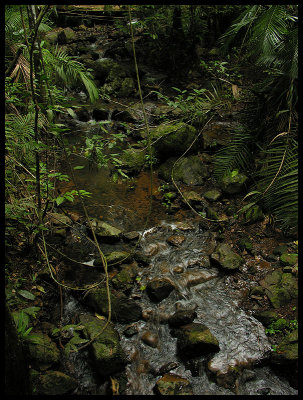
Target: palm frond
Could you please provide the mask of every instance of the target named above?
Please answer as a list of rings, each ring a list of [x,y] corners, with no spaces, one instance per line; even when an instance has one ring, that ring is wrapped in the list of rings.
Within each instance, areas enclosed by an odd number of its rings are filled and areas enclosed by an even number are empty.
[[[43,49],[43,56],[47,64],[51,66],[53,72],[54,69],[58,77],[61,80],[66,84],[74,84],[79,81],[83,83],[89,95],[91,102],[95,102],[99,97],[98,90],[93,80],[92,76],[85,68],[82,64],[71,57],[65,51],[58,47],[57,46],[53,53],[46,49]]]
[[[266,152],[266,156],[261,169],[256,176],[258,179],[257,187],[263,194],[262,201],[265,209],[272,213],[280,224],[282,228],[287,229],[291,228],[296,229],[298,222],[298,143],[295,139],[287,137],[280,137],[274,141],[270,147]]]
[[[238,40],[239,35],[243,33],[245,27],[249,29],[253,21],[255,21],[257,17],[261,10],[262,6],[254,5],[245,10],[234,22],[230,27],[219,39],[219,43],[221,44],[220,50],[222,54],[226,54],[232,44],[237,38]]]
[[[237,168],[244,170],[248,168],[252,160],[251,151],[249,147],[252,140],[252,136],[251,132],[245,131],[243,127],[239,127],[233,134],[229,143],[222,148],[216,153],[214,167],[214,176],[217,181],[221,180],[225,174]]]

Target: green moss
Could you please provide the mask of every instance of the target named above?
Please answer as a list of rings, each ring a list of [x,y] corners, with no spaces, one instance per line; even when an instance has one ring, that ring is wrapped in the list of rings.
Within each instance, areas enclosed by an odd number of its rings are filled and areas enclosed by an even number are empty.
[[[292,253],[285,253],[280,256],[280,261],[283,265],[288,266],[288,265],[292,266],[296,264],[298,261],[298,254]]]

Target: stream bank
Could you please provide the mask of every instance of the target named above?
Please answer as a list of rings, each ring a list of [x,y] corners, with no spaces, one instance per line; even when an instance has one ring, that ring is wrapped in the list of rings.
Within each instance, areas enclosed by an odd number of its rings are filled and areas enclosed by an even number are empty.
[[[215,121],[203,135],[203,143],[197,143],[192,155],[187,154],[176,172],[176,179],[187,203],[169,179],[172,165],[184,151],[177,148],[169,140],[158,147],[156,156],[160,163],[154,167],[152,212],[145,227],[149,209],[150,175],[139,153],[142,137],[142,114],[132,97],[137,97],[127,44],[121,46],[101,29],[82,29],[78,28],[78,35],[84,42],[69,39],[68,51],[82,53],[82,60],[93,69],[96,78],[106,94],[115,95],[110,103],[103,101],[93,106],[87,106],[84,92],[78,92],[76,115],[62,120],[70,128],[66,136],[71,150],[84,148],[85,138],[103,134],[98,122],[109,121],[110,130],[126,133],[125,123],[136,129],[121,145],[131,144],[130,156],[124,160],[123,169],[133,179],[112,181],[113,169],[96,169],[78,153],[70,158],[72,165],[85,167],[74,171],[78,186],[92,193],[86,203],[103,251],[108,259],[112,305],[112,321],[108,329],[89,347],[77,353],[71,352],[96,335],[105,324],[108,312],[103,270],[78,201],[54,210],[49,221],[50,233],[48,239],[50,258],[56,266],[56,279],[71,287],[82,287],[101,282],[98,287],[84,292],[60,289],[50,277],[45,265],[41,266],[35,281],[36,293],[40,292],[33,304],[40,307],[37,320],[33,319],[34,330],[41,341],[29,346],[28,352],[36,394],[195,394],[297,394],[297,329],[292,329],[288,334],[289,322],[296,319],[297,291],[296,261],[286,255],[296,253],[296,247],[291,238],[272,226],[258,208],[245,224],[234,216],[239,207],[247,178],[238,174],[235,180],[218,188],[212,177],[214,148],[223,144],[232,125],[229,119]],[[175,118],[179,111],[163,105],[153,98],[144,104],[149,112],[149,121],[155,128],[155,140],[160,129],[176,129]],[[170,83],[163,72],[141,64],[145,94],[154,89],[169,90]],[[286,321],[274,339],[265,334],[265,328],[282,319]],[[180,123],[177,127],[184,137],[194,136],[196,128]],[[62,183],[59,188],[62,194],[74,188],[72,183]],[[208,222],[189,208],[188,203],[209,219],[224,221]],[[126,54],[130,64],[119,62]],[[161,127],[164,116],[170,122]],[[67,172],[69,166],[62,164],[62,171]],[[89,36],[91,44],[84,43]],[[38,287],[47,289],[44,294]]]

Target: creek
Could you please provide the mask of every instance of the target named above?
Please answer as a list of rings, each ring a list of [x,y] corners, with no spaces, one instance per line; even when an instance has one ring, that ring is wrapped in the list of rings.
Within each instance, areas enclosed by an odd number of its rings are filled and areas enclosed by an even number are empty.
[[[161,184],[155,173],[153,208],[146,227],[145,223],[149,208],[149,172],[142,172],[131,181],[113,182],[108,169],[90,169],[88,164],[74,155],[71,159],[72,165],[86,165],[83,169],[75,171],[78,187],[92,193],[92,197],[86,200],[90,216],[99,218],[127,232],[136,230],[142,238],[138,247],[141,253],[149,257],[149,267],[139,268],[138,279],[134,284],[129,296],[139,302],[143,311],[143,317],[131,325],[137,331],[132,337],[127,336],[123,333],[130,323],[115,322],[115,329],[120,333],[121,345],[129,359],[125,371],[126,382],[122,394],[133,395],[155,395],[154,388],[157,380],[163,375],[163,371],[178,375],[190,382],[193,394],[198,395],[270,394],[287,395],[294,395],[298,392],[290,386],[288,382],[274,372],[268,362],[271,347],[262,324],[250,313],[241,309],[241,292],[230,285],[230,275],[223,272],[206,261],[214,248],[214,237],[211,232],[200,230],[198,219],[192,215],[190,209],[169,215],[161,204],[160,195],[156,188]],[[167,319],[178,310],[195,310],[196,316],[194,322],[206,325],[219,342],[220,348],[218,352],[183,360],[177,350],[177,338],[172,335]],[[79,382],[79,394],[108,394],[110,390],[110,381],[99,377],[90,361],[90,351],[85,350],[71,354],[66,362],[70,365],[69,370]],[[67,291],[64,302],[63,325],[70,323],[82,314],[92,312],[83,305],[79,297]],[[173,284],[175,289],[160,302],[153,302],[144,288],[154,277],[169,279]],[[76,128],[70,136],[70,144],[78,146],[82,143],[89,127],[88,123],[77,121]],[[117,249],[131,251],[135,245],[121,241],[114,244],[101,244],[101,250],[113,251]],[[87,263],[88,270],[97,253],[89,247],[86,258],[80,261]],[[147,333],[156,340],[156,346],[147,345],[142,339],[142,334]],[[174,235],[182,237],[182,242],[176,246],[170,243],[169,238]],[[84,273],[74,268],[73,275],[75,281],[81,282]],[[238,371],[232,383],[228,382],[231,370]],[[80,204],[76,202],[69,208],[80,213]],[[65,190],[69,190],[71,186],[65,184]],[[98,280],[96,273],[90,278]]]

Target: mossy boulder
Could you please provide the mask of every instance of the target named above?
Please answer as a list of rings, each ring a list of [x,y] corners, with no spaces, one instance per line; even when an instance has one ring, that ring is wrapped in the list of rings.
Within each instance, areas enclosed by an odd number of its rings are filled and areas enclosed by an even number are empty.
[[[47,395],[68,395],[77,388],[78,384],[77,380],[59,371],[47,371],[44,375],[40,376],[39,382],[36,389],[38,394]]]
[[[287,266],[294,266],[298,261],[298,254],[294,253],[283,253],[280,257],[280,261],[282,265]]]
[[[179,156],[185,152],[189,147],[195,139],[197,134],[197,130],[192,126],[182,122],[171,124],[162,124],[155,128],[150,131],[151,137],[154,142],[153,146],[156,152],[158,158],[161,160],[167,159],[168,156]],[[190,150],[191,153],[198,151],[199,147],[198,141],[193,144]]]
[[[290,273],[283,273],[280,269],[269,273],[265,277],[260,283],[262,287],[264,287],[265,292],[271,303],[274,308],[279,308],[289,303],[292,299],[297,298],[298,294],[298,280]]]
[[[142,314],[142,310],[140,305],[136,301],[131,298],[128,298],[125,294],[115,290],[110,289],[110,294],[112,314],[112,319],[123,323],[134,322],[140,319]],[[84,301],[95,311],[100,314],[108,316],[108,301],[106,287],[91,290],[85,298]]]
[[[193,395],[193,391],[190,383],[187,379],[175,374],[167,373],[157,381],[154,390],[155,394],[160,395]]]
[[[173,171],[173,176],[176,181],[180,181],[188,185],[202,185],[205,181],[208,176],[208,171],[206,165],[200,160],[198,156],[192,155],[193,156],[185,157],[181,158],[176,164]],[[171,176],[171,170],[170,173]]]
[[[219,183],[222,190],[225,194],[231,194],[229,195],[240,193],[245,189],[245,184],[248,178],[246,175],[235,170],[228,173],[224,175],[224,176]]]
[[[122,82],[121,86],[118,92],[118,96],[121,97],[125,98],[129,97],[134,93],[135,89],[135,84],[133,78],[129,77],[126,77]]]
[[[75,40],[77,36],[75,32],[69,27],[66,27],[59,32],[58,39],[58,43],[60,44],[64,44],[69,43]]]
[[[215,249],[214,253],[211,254],[210,259],[211,263],[227,270],[236,270],[242,265],[244,261],[241,256],[234,252],[230,246],[224,243],[219,243]]]
[[[41,332],[35,332],[35,341],[29,342],[27,347],[29,354],[29,358],[34,368],[42,370],[46,369],[55,364],[59,362],[60,358],[60,353],[58,348],[56,344],[50,339],[48,335],[44,334]]]
[[[212,189],[205,192],[203,196],[208,200],[212,202],[214,202],[220,199],[222,195],[222,192],[220,190],[216,189]]]
[[[190,358],[199,356],[219,351],[220,350],[219,343],[215,336],[211,332],[208,327],[203,324],[199,323],[189,323],[191,324],[184,325],[178,328],[172,329],[172,335],[177,337],[177,347],[179,355],[183,358]]]
[[[255,314],[255,318],[259,320],[266,328],[278,319],[278,314],[274,311],[268,310],[266,311],[262,311]]]
[[[120,159],[122,163],[121,166],[131,173],[136,173],[140,172],[143,168],[145,164],[146,160],[146,154],[145,150],[136,149],[132,148],[127,148],[122,154]]]
[[[102,58],[100,59],[95,60],[97,61],[89,60],[87,62],[89,67],[93,70],[93,74],[95,78],[100,80],[104,82],[105,80],[108,76],[110,72],[114,67],[118,69],[119,66],[115,61],[109,58]]]
[[[84,326],[84,333],[86,338],[90,340],[95,337],[96,337],[91,346],[93,358],[96,365],[97,366],[96,371],[100,376],[108,376],[112,374],[123,370],[127,362],[125,353],[121,346],[119,334],[111,323],[108,324],[104,330],[106,322],[90,315],[80,315],[80,321]]]
[[[296,362],[298,359],[298,329],[296,329],[285,336],[284,338],[278,346],[272,356],[272,361],[275,363],[279,364],[286,363],[286,364]]]
[[[133,286],[134,280],[137,274],[137,269],[135,265],[136,263],[135,264],[123,265],[121,271],[116,274],[112,279],[111,281],[116,290],[119,290],[124,292],[128,292]]]

